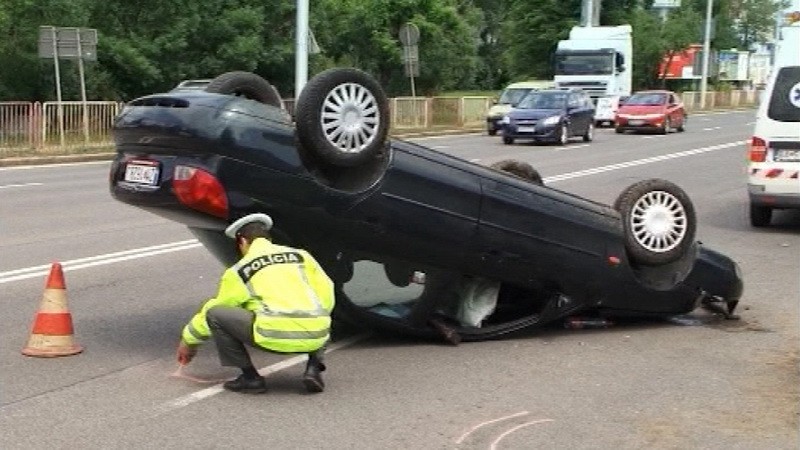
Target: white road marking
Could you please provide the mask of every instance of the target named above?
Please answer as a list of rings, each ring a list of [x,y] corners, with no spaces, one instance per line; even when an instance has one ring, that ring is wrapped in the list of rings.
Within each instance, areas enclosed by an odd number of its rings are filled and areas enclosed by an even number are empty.
[[[521,411],[521,412],[506,416],[482,422],[472,427],[459,437],[455,442],[456,444],[460,444],[471,434],[478,429],[486,425],[517,417],[524,416],[530,413],[527,411]]]
[[[65,272],[75,270],[121,262],[201,247],[201,245],[196,239],[188,240],[134,249],[89,257],[65,261],[61,263]],[[3,272],[0,272],[0,284],[6,283],[44,276],[48,274],[52,265],[48,264]]]
[[[643,139],[649,139],[662,138],[667,136],[665,135],[653,135],[649,136],[645,136],[641,138]]]
[[[450,146],[444,145],[435,145],[430,147],[430,148],[435,149],[445,149],[450,148]]]
[[[748,126],[754,125],[757,123],[754,121],[753,122],[749,122],[745,124]]]
[[[544,178],[544,183],[549,183],[587,176],[632,167],[685,157],[738,146],[746,143],[748,141],[737,141],[729,143],[706,147],[663,155],[615,164],[598,167]]]
[[[16,184],[4,185],[0,185],[0,189],[15,188],[26,187],[37,186],[41,186],[44,184],[42,183],[25,183],[23,184]]]
[[[568,149],[577,149],[587,147],[588,147],[592,144],[581,144],[579,145],[573,145],[561,146],[555,149],[555,151],[560,151]]]
[[[73,163],[59,163],[39,165],[10,166],[8,167],[0,167],[0,172],[4,171],[27,170],[35,169],[56,168],[76,166],[110,164],[111,162],[109,159],[104,161],[77,162]]]
[[[482,160],[479,158],[474,158],[476,159],[471,159],[470,162],[475,163],[479,162]]]
[[[430,136],[426,136],[414,137],[403,139],[408,141],[429,140],[448,138],[465,137],[478,136],[482,136],[485,134],[481,132],[477,133],[460,133],[456,132],[453,134],[442,135]]]
[[[225,391],[221,383],[215,385],[172,400],[164,403],[156,407],[156,411],[157,415],[168,413],[213,396]],[[259,374],[266,376],[307,361],[307,355],[298,355],[259,369]],[[354,336],[332,344],[325,351],[326,354],[352,345],[369,336],[368,333]]]

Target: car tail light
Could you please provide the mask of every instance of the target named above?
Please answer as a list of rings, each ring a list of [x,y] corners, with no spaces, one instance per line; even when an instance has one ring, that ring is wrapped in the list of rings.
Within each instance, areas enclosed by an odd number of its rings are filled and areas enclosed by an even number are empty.
[[[764,139],[754,136],[751,141],[749,152],[749,160],[753,162],[764,162],[766,159],[767,147],[766,142]]]
[[[211,173],[198,168],[179,165],[175,167],[172,181],[173,189],[180,202],[189,207],[224,219],[228,218],[228,204],[226,192],[220,182]]]

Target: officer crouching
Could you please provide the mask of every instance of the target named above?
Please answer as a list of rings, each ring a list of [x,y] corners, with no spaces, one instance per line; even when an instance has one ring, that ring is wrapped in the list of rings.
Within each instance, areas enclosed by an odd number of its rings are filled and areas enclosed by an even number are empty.
[[[310,357],[302,379],[308,392],[322,392],[324,388],[321,372],[325,370],[323,360],[324,348],[330,336],[331,314],[335,304],[334,285],[317,261],[307,251],[274,244],[270,241],[271,217],[265,214],[251,214],[233,222],[225,231],[226,235],[234,239],[243,258],[223,273],[217,296],[205,302],[200,310],[184,328],[177,352],[179,364],[188,364],[195,356],[198,346],[210,337],[214,338],[222,366],[240,367],[242,375],[223,384],[224,388],[235,392],[260,393],[267,391],[265,379],[256,371],[244,344],[272,352],[292,354],[305,353]]]

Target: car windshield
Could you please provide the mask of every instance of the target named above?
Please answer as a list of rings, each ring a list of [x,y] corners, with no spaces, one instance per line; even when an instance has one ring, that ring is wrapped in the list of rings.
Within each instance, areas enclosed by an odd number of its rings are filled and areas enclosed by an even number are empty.
[[[666,99],[666,94],[660,93],[656,93],[652,94],[635,94],[623,102],[627,106],[632,105],[636,106],[657,105],[661,105],[665,103]]]
[[[519,108],[528,109],[563,109],[566,103],[567,95],[566,93],[544,92],[533,92],[523,99],[518,106]]]
[[[533,89],[530,88],[509,88],[504,91],[501,96],[498,102],[500,104],[507,104],[515,106]]]
[[[576,75],[599,74],[612,74],[614,70],[614,60],[612,54],[578,54],[560,53],[556,55],[556,65],[555,67],[556,75]]]
[[[771,97],[767,114],[770,119],[783,122],[800,122],[800,66],[793,66],[791,67],[784,67],[778,72]]]

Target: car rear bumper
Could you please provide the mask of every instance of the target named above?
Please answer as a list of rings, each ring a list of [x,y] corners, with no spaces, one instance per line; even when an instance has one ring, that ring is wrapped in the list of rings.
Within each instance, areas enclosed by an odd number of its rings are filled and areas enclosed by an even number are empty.
[[[751,205],[768,206],[777,208],[800,209],[800,192],[795,193],[777,192],[770,191],[762,184],[748,184],[748,192]],[[795,181],[800,187],[800,181]]]

